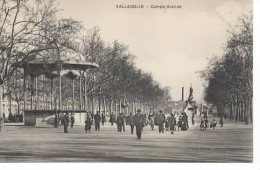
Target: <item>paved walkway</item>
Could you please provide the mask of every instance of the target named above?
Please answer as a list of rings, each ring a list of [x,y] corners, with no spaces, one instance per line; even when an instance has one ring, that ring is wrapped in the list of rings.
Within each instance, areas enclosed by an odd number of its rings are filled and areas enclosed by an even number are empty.
[[[128,161],[133,162],[251,162],[253,151],[253,134],[252,125],[244,125],[241,123],[226,123],[222,129],[218,126],[215,130],[209,129],[205,131],[200,131],[198,122],[199,118],[197,118],[197,122],[195,126],[190,125],[189,131],[176,131],[172,136],[168,130],[163,134],[158,134],[158,127],[153,131],[148,127],[145,126],[141,141],[137,140],[135,134],[131,135],[129,125],[126,129],[126,132],[118,133],[115,125],[111,126],[107,123],[105,127],[101,127],[101,131],[98,132],[94,131],[94,126],[92,126],[92,130],[90,134],[84,133],[84,126],[76,126],[72,129],[69,129],[69,134],[64,134],[61,127],[57,129],[49,127],[44,128],[40,127],[8,126],[3,133],[0,133],[0,162],[91,162],[124,162]]]

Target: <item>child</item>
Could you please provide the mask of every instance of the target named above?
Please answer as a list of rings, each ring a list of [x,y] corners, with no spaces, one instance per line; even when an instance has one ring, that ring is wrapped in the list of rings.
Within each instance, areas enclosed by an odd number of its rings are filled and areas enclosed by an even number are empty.
[[[212,125],[212,128],[215,129],[217,123],[215,119],[214,118],[212,123],[211,121]]]
[[[182,116],[179,116],[178,125],[178,132],[180,127],[181,129],[182,127]]]

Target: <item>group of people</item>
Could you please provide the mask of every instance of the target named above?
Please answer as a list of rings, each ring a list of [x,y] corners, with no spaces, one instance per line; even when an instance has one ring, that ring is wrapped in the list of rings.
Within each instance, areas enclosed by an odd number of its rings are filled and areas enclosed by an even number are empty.
[[[10,113],[8,117],[7,121],[13,123],[23,122],[23,114],[14,113],[16,114],[14,114]],[[5,118],[5,113],[3,113],[3,117],[5,120],[6,116]]]
[[[215,129],[217,125],[217,122],[214,118],[211,123],[210,121],[210,125],[209,122],[207,115],[208,114],[204,114],[204,115],[201,119],[200,127],[201,131],[203,131],[207,129],[209,127],[213,129],[213,130]],[[222,128],[223,126],[223,117],[220,118],[220,124]]]
[[[143,128],[149,124],[150,124],[152,130],[154,130],[154,126],[158,126],[159,133],[164,133],[164,130],[170,130],[171,134],[174,134],[174,131],[176,131],[176,125],[179,130],[185,131],[189,129],[188,116],[184,111],[178,116],[178,121],[176,120],[177,114],[172,112],[167,118],[161,109],[159,113],[151,114],[150,113],[148,117],[146,114],[141,114],[141,110],[138,109],[136,114],[131,113],[128,115],[121,113],[116,117],[112,112],[110,115],[110,119],[109,121],[113,127],[114,123],[117,125],[117,130],[119,133],[126,130],[124,126],[129,125],[131,130],[131,134],[135,133],[134,132],[134,128],[136,128],[137,139],[141,139]],[[87,112],[85,123],[85,127],[84,129],[86,133],[90,133],[91,127],[93,125],[95,125],[95,131],[100,131],[100,122],[104,125],[105,119],[105,115],[98,112],[94,115]],[[69,122],[72,129],[74,124],[75,120],[73,112],[72,114],[66,113],[64,116],[63,113],[60,117],[61,123],[64,127],[64,133],[68,133],[68,128]],[[201,119],[201,123],[200,125],[201,129],[205,128],[206,129],[209,125],[207,115],[203,115],[205,116]],[[211,128],[215,129],[217,123],[214,118],[210,125]],[[194,119],[195,115],[192,113],[192,123],[194,126]],[[56,114],[55,119],[58,118]]]
[[[103,126],[105,121],[106,122],[105,114],[103,112],[100,116],[100,113],[98,112],[94,115],[87,112],[85,123],[85,129],[86,133],[89,132],[90,134],[91,127],[94,123],[95,127],[95,131],[100,131],[100,124],[101,122]]]
[[[55,114],[54,123],[54,127],[63,126],[64,128],[64,133],[68,133],[68,127],[70,123],[71,128],[73,128],[75,121],[75,113],[71,112],[71,113],[68,112],[64,114],[63,113],[59,115],[57,114]]]

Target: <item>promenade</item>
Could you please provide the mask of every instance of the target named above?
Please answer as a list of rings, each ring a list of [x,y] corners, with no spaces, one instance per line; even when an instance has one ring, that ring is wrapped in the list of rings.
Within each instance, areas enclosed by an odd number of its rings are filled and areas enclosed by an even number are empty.
[[[116,125],[112,126],[108,123],[101,127],[100,132],[94,131],[94,126],[92,126],[91,133],[85,133],[84,126],[76,126],[72,129],[70,129],[68,134],[63,133],[63,128],[43,127],[6,126],[4,132],[0,134],[0,162],[251,162],[253,158],[253,130],[252,125],[245,125],[241,123],[226,122],[222,128],[218,124],[215,130],[209,128],[205,131],[200,131],[199,126],[199,117],[196,117],[196,125],[190,125],[189,131],[175,131],[172,136],[168,130],[163,134],[159,134],[157,125],[153,131],[148,126],[144,128],[141,141],[137,140],[135,134],[131,135],[129,126],[126,126],[126,131],[121,133],[117,132]]]

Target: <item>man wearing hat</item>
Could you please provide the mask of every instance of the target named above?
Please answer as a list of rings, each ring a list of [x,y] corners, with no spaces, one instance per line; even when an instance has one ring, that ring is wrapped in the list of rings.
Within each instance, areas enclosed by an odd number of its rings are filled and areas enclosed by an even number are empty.
[[[64,117],[63,124],[64,122],[64,133],[68,133],[68,126],[70,121],[69,118],[69,113],[67,112]]]
[[[119,113],[121,114],[117,117],[117,123],[116,121],[117,124],[118,132],[122,132],[122,128],[124,123],[123,113]]]
[[[134,124],[136,127],[136,131],[137,137],[140,141],[141,138],[141,136],[143,125],[143,118],[141,114],[140,115],[141,111],[139,108],[137,111],[137,113],[134,117]]]
[[[160,109],[159,114],[157,117],[157,121],[159,128],[159,133],[162,133],[160,132],[164,133],[164,128],[165,118],[165,114],[164,116],[162,109],[161,111]]]

